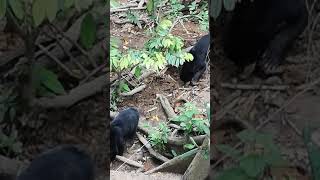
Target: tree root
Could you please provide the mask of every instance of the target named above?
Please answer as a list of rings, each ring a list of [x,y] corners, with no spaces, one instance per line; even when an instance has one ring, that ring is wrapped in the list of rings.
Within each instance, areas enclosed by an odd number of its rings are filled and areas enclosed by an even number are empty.
[[[145,172],[145,174],[149,174],[157,172],[169,172],[183,174],[186,170],[198,151],[199,148],[195,148],[195,149],[189,151],[170,160],[153,169],[149,171]]]

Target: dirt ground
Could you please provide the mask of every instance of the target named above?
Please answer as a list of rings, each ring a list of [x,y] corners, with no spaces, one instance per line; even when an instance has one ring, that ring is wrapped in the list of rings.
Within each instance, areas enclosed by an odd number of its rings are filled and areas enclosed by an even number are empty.
[[[307,88],[304,85],[317,80],[320,76],[320,56],[319,52],[320,46],[320,25],[318,23],[311,39],[313,45],[313,49],[308,49],[308,40],[310,33],[306,30],[294,43],[290,49],[285,63],[281,66],[284,68],[284,73],[266,78],[265,79],[253,74],[244,80],[241,80],[237,71],[237,67],[229,60],[224,56],[221,46],[219,33],[215,37],[216,43],[214,49],[214,59],[213,64],[215,81],[212,91],[217,93],[215,95],[216,101],[210,106],[214,107],[214,117],[216,121],[212,126],[217,129],[225,121],[235,120],[241,123],[256,127],[265,121],[267,123],[259,130],[273,135],[276,142],[279,146],[284,158],[290,161],[290,165],[302,168],[305,172],[309,170],[307,152],[301,136],[301,132],[304,126],[308,123],[313,127],[319,127],[320,87],[319,85],[314,86],[308,91],[303,94],[297,94]],[[234,86],[240,84],[253,85],[268,85],[274,88],[278,88],[284,85],[289,86],[281,90],[250,90]],[[227,138],[222,135],[227,129],[219,129],[210,133],[215,134],[216,143],[228,143]],[[229,163],[225,162],[212,169],[211,173],[216,174],[224,165]],[[300,176],[296,175],[297,179],[308,179],[308,174],[304,174],[300,172]],[[314,141],[318,138],[319,130],[313,134]],[[226,83],[235,87],[233,88],[226,88]],[[221,156],[215,157],[215,161],[221,158]],[[278,108],[284,108],[282,111],[278,112]],[[236,144],[235,142],[230,144]]]
[[[182,98],[195,103],[195,105],[205,111],[204,104],[205,102],[210,103],[210,78],[209,69],[202,77],[198,85],[194,87],[188,86],[183,87],[182,82],[179,77],[179,73],[177,68],[171,67],[165,72],[165,74],[161,76],[152,75],[145,79],[144,82],[147,86],[144,90],[130,97],[124,98],[117,106],[119,111],[129,106],[135,106],[139,110],[141,117],[139,123],[146,123],[155,126],[160,122],[168,120],[159,101],[156,98],[156,94],[163,94],[169,101],[172,106],[177,98]],[[110,25],[111,35],[120,39],[125,47],[136,48],[142,48],[148,37],[144,32],[137,27],[134,27],[130,24],[118,24],[114,23]],[[133,144],[128,142],[127,149],[123,155],[125,157],[139,162],[143,162],[145,166],[144,169],[149,169],[157,166],[160,164],[151,158],[149,154],[145,148],[140,149],[142,145],[136,137]],[[204,35],[208,32],[203,32],[199,29],[198,25],[193,22],[186,22],[185,20],[184,25],[188,32],[188,34],[181,25],[177,25],[173,30],[173,34],[181,37],[185,43],[185,48],[193,45]],[[117,160],[111,164],[111,178],[118,177],[121,172],[128,173],[132,175],[141,171],[142,170],[125,164]],[[176,179],[177,175],[169,175],[161,173],[164,175],[158,175],[160,179]],[[129,176],[124,175],[120,177],[124,179]],[[153,176],[145,176],[145,178],[153,178]],[[111,16],[111,19],[116,18]]]

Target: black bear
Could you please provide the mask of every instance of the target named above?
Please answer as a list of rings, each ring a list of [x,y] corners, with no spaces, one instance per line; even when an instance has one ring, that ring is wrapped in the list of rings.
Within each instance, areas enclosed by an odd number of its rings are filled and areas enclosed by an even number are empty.
[[[191,86],[194,82],[200,81],[199,80],[206,69],[206,59],[208,51],[210,40],[210,35],[208,34],[204,36],[200,38],[200,39],[193,47],[193,48],[188,52],[192,54],[194,58],[193,61],[185,62],[182,67],[180,74],[180,78],[184,83],[191,82]]]
[[[223,44],[226,55],[239,66],[242,68],[252,63],[256,62],[258,66],[264,73],[273,72],[282,61],[288,48],[292,43],[304,30],[308,21],[308,14],[304,0],[254,0],[253,2],[250,0],[243,0],[239,3],[237,3],[232,15],[231,19],[227,24],[223,37]]]
[[[110,144],[111,148],[111,161],[115,160],[116,155],[122,155],[124,151],[125,144],[125,140],[133,138],[136,132],[139,120],[139,113],[137,109],[131,107],[119,112],[119,113],[114,119],[111,123],[111,132],[110,134],[111,140]]]
[[[92,161],[90,157],[83,151],[79,149],[74,146],[69,145],[65,145],[53,149],[48,151],[41,154],[33,160],[29,166],[18,175],[17,180],[94,180],[95,177],[94,172],[94,166]]]

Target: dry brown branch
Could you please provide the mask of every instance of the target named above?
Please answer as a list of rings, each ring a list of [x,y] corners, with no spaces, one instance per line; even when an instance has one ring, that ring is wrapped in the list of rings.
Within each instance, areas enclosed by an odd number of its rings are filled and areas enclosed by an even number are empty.
[[[170,119],[176,117],[176,115],[168,100],[164,95],[160,94],[156,94],[156,96],[160,101],[162,106],[165,111],[165,114],[166,112],[168,118]]]
[[[190,163],[191,162],[198,151],[198,147],[194,149],[189,151],[170,160],[153,169],[149,171],[145,172],[145,174],[149,174],[157,172],[165,172],[180,173],[184,173],[188,167]]]
[[[143,165],[137,162],[126,158],[122,156],[116,155],[116,159],[132,166],[138,167],[139,168],[143,168]]]

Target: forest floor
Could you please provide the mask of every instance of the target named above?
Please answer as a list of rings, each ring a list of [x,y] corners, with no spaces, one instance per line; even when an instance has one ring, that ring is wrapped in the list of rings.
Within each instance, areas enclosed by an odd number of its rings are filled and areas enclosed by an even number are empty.
[[[152,126],[156,126],[161,122],[167,121],[166,115],[159,101],[156,97],[157,94],[161,94],[165,96],[173,107],[176,100],[181,98],[194,103],[200,110],[205,110],[205,103],[210,103],[210,78],[209,69],[202,77],[197,86],[183,86],[183,84],[179,77],[179,69],[174,67],[169,67],[167,71],[162,76],[152,75],[145,79],[144,82],[147,86],[144,90],[132,96],[123,98],[121,102],[117,104],[118,111],[122,110],[130,106],[136,107],[139,111],[141,116],[139,124],[148,124]],[[139,29],[138,27],[128,23],[126,24],[118,24],[111,21],[111,36],[119,38],[125,48],[141,49],[145,43],[149,38],[144,29]],[[172,34],[180,37],[184,40],[185,48],[192,46],[204,35],[208,33],[200,30],[199,25],[190,21],[184,21],[184,27],[179,24],[173,28]],[[127,149],[123,155],[125,157],[138,162],[144,162],[144,170],[152,169],[160,164],[150,156],[148,152],[145,148],[141,149],[142,143],[135,137],[134,143],[128,144]],[[138,168],[125,164],[121,161],[115,160],[111,165],[110,169],[114,172],[110,174],[112,179],[121,179],[126,177],[124,174],[132,173],[132,175],[141,172]],[[181,177],[180,175],[174,174],[172,175],[164,174],[154,179],[176,179],[175,176]],[[111,16],[111,20],[116,19],[122,14],[116,14]],[[147,177],[153,179],[151,175]],[[186,28],[188,32],[185,31]]]
[[[280,75],[276,75],[263,79],[254,74],[243,80],[239,78],[237,71],[237,67],[229,60],[224,56],[219,39],[219,33],[215,37],[216,43],[214,49],[214,59],[213,64],[215,81],[211,90],[214,94],[215,98],[214,104],[211,105],[215,111],[214,116],[215,121],[212,125],[215,130],[210,132],[215,135],[215,144],[228,144],[234,146],[239,142],[233,135],[241,129],[245,127],[256,127],[263,124],[258,131],[274,135],[275,143],[279,146],[283,156],[289,162],[293,169],[286,169],[281,173],[291,175],[297,179],[309,179],[310,171],[307,151],[301,133],[304,127],[308,124],[315,128],[319,128],[320,106],[320,85],[313,86],[308,92],[301,93],[307,89],[305,85],[319,80],[320,74],[320,26],[318,22],[311,38],[312,42],[313,48],[308,48],[308,39],[310,34],[307,30],[295,41],[286,58],[287,62],[282,65],[284,72]],[[219,164],[211,170],[211,174],[216,174],[224,167],[229,165],[233,162],[226,160]],[[320,130],[318,129],[313,133],[312,138],[316,144],[320,145],[319,137]],[[215,154],[214,163],[222,158],[222,154]],[[268,89],[255,88],[255,85],[268,85]],[[226,122],[232,122],[226,127],[222,126]]]

